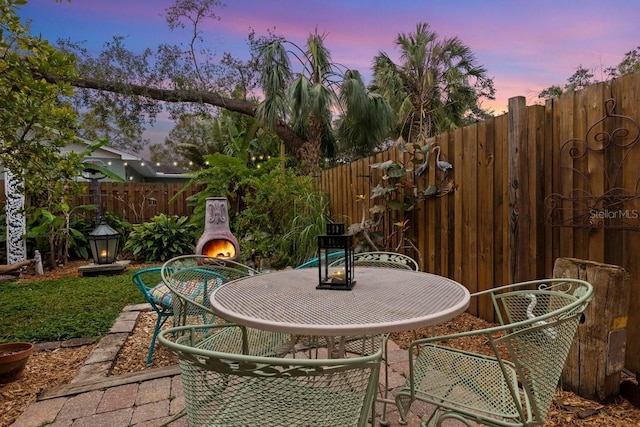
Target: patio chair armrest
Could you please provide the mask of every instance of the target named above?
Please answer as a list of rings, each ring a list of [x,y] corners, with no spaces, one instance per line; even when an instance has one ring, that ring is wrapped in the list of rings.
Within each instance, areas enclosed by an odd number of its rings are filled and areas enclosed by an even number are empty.
[[[162,281],[161,272],[161,267],[149,267],[140,269],[134,272],[132,278],[135,284],[148,290],[152,288]],[[152,274],[157,274],[158,281],[153,283],[147,283],[143,280],[142,276],[150,275]]]

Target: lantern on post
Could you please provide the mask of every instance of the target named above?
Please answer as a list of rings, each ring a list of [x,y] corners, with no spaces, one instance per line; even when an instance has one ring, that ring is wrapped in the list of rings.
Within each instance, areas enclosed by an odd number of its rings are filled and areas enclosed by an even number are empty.
[[[120,234],[108,225],[103,217],[97,227],[89,233],[88,238],[93,258],[94,264],[111,264],[115,262],[119,249]]]
[[[344,224],[340,223],[329,223],[327,226],[326,235],[318,235],[318,254],[319,284],[315,287],[318,289],[351,290],[355,284],[353,272],[353,257],[352,236],[344,233]]]

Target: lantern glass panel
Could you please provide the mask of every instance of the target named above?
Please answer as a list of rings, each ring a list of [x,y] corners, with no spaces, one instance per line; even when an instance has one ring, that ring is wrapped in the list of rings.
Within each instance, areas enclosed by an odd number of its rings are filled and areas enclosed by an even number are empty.
[[[93,260],[95,264],[110,264],[115,262],[119,249],[119,243],[120,237],[119,233],[107,225],[104,219],[92,232],[89,233],[89,242]]]

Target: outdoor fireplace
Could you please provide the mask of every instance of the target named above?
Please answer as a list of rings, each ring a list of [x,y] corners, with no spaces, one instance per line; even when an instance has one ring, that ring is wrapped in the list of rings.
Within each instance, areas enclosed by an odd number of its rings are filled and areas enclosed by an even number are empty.
[[[223,197],[206,198],[206,205],[204,231],[197,243],[196,248],[196,255],[202,255],[233,260],[237,260],[240,256],[239,244],[237,240],[230,230],[227,206],[227,199]]]

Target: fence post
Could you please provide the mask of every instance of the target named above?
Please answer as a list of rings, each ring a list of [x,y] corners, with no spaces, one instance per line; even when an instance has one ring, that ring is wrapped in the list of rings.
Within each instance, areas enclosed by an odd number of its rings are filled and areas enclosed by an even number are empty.
[[[526,101],[525,97],[520,96],[508,99],[508,138],[509,152],[508,175],[509,215],[508,251],[509,279],[511,283],[534,279],[530,267],[532,222],[530,195],[531,191],[529,179],[528,167],[532,167],[528,162],[529,144]]]
[[[579,327],[577,337],[573,343],[562,374],[562,385],[565,390],[572,391],[585,398],[603,402],[619,396],[621,372],[624,367],[627,336],[627,320],[630,292],[630,275],[625,269],[619,266],[572,258],[559,258],[554,262],[553,277],[564,278],[575,278],[588,281],[593,285],[594,291],[592,300],[584,313],[585,321]]]

